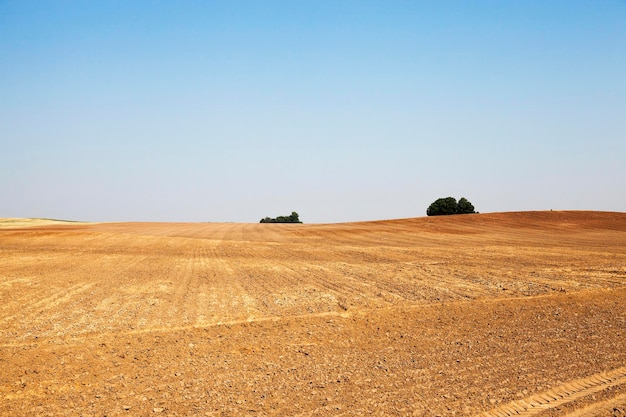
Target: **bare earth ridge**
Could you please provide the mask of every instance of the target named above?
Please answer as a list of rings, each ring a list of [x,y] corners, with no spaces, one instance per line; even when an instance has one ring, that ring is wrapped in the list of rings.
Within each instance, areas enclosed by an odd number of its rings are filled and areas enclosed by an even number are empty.
[[[325,225],[209,223],[109,223],[93,224],[0,220],[0,416],[146,416],[150,415],[431,416],[443,415],[524,416],[626,416],[626,213],[554,211],[486,214]]]

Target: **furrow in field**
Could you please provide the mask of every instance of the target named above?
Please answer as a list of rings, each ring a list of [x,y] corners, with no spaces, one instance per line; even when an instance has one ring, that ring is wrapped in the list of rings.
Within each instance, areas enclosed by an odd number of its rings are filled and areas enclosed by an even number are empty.
[[[45,258],[38,260],[28,272],[12,272],[10,280],[3,280],[0,289],[0,310],[3,314],[2,321],[6,322],[23,317],[27,319],[42,313],[45,309],[52,308],[64,300],[68,300],[67,296],[79,292],[85,283],[79,282],[73,277],[77,274],[85,275],[97,268],[93,266],[98,262],[97,258],[86,259],[80,264],[68,254],[51,261]],[[23,263],[32,262],[27,258],[22,260],[15,259]],[[64,264],[64,267],[59,267],[59,263]]]
[[[29,278],[30,284],[27,289],[15,295],[10,302],[5,303],[12,314],[6,314],[2,320],[7,326],[6,328],[19,329],[19,333],[10,334],[11,338],[20,340],[26,338],[56,336],[88,331],[87,327],[91,327],[95,324],[86,321],[88,316],[93,313],[100,298],[98,294],[108,291],[111,280],[117,273],[119,269],[110,267],[117,264],[110,261],[110,257],[101,255],[97,257],[89,257],[80,263],[73,259],[67,263],[73,267],[45,274],[38,274]],[[135,262],[136,257],[130,257],[131,263]]]
[[[173,283],[173,292],[171,300],[169,300],[169,310],[163,319],[166,321],[166,325],[170,325],[174,326],[181,325],[187,325],[195,322],[196,316],[194,299],[197,293],[198,279],[195,269],[195,265],[197,257],[198,248],[191,246],[185,248],[185,255],[175,259],[176,264],[174,265],[173,274],[170,279]]]
[[[310,283],[305,282],[302,275],[297,273],[291,268],[275,263],[269,263],[265,260],[256,261],[255,266],[247,266],[241,263],[237,268],[241,286],[248,293],[253,295],[261,317],[276,317],[296,311],[307,311],[312,312],[310,301],[307,296],[310,289]]]
[[[212,244],[204,249],[199,267],[203,275],[204,289],[201,302],[202,308],[196,322],[205,323],[218,323],[223,321],[247,319],[257,314],[256,302],[254,296],[248,293],[242,285],[238,271],[233,268],[229,253],[222,248],[222,241]]]
[[[266,316],[274,316],[311,314],[341,310],[338,299],[341,295],[334,289],[326,288],[320,284],[318,269],[300,254],[290,254],[280,245],[261,248],[257,246],[252,250],[248,244],[236,260],[242,279],[241,284],[257,298],[262,314]],[[343,276],[335,276],[335,280],[344,280]],[[289,263],[286,259],[292,259]]]
[[[196,263],[194,273],[198,276],[197,286],[194,290],[195,292],[194,303],[196,311],[195,318],[195,324],[201,326],[211,322],[211,319],[217,315],[218,305],[220,301],[220,297],[218,291],[216,291],[215,279],[216,275],[214,264],[214,259],[212,255],[213,251],[206,246],[215,244],[211,242],[198,249]]]
[[[135,317],[138,313],[138,305],[132,293],[127,289],[133,286],[137,287],[138,274],[136,272],[136,266],[142,262],[144,258],[133,256],[120,263],[114,268],[110,269],[104,265],[99,272],[87,275],[75,275],[90,291],[82,293],[80,297],[73,297],[71,303],[52,309],[47,314],[47,320],[38,326],[38,332],[40,337],[63,336],[69,336],[74,337],[83,333],[99,332],[105,329],[123,329],[132,328],[136,323]],[[111,288],[117,289],[111,294]]]
[[[195,323],[199,325],[204,325],[218,322],[225,317],[242,317],[239,308],[240,304],[239,302],[242,295],[238,289],[235,282],[236,278],[227,264],[216,256],[216,248],[217,244],[211,244],[201,250],[199,257],[196,273],[200,275],[200,280],[201,284],[196,290],[197,292],[195,301],[197,312]]]

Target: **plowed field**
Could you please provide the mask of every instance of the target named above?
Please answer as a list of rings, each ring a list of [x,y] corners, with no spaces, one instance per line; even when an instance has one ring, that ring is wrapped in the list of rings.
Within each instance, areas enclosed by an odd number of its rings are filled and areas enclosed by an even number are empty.
[[[0,223],[0,416],[236,415],[343,416],[473,415],[626,416],[626,213],[579,212],[528,212],[487,214],[326,225],[207,223],[125,223],[28,225],[14,220]]]

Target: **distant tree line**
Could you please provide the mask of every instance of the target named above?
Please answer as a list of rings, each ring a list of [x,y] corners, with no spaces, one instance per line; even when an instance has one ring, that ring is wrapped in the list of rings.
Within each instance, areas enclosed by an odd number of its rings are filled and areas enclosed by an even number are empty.
[[[266,217],[260,220],[260,223],[302,223],[299,218],[299,217],[298,213],[294,211],[288,216],[279,216],[275,218]]]
[[[473,205],[467,199],[463,197],[457,202],[455,198],[451,197],[444,198],[439,198],[429,206],[426,212],[428,216],[461,214],[468,214],[477,213]]]

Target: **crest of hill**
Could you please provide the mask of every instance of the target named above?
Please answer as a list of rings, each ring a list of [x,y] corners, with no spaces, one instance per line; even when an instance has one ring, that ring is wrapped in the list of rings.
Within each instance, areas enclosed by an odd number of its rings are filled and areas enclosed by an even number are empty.
[[[585,211],[524,211],[522,212],[506,212],[426,217],[323,224],[278,225],[266,230],[288,235],[306,235],[310,233],[317,234],[326,231],[349,233],[413,233],[417,232],[457,234],[473,234],[499,230],[511,232],[515,230],[554,231],[601,230],[626,231],[626,213],[620,212]],[[50,227],[55,228],[59,226],[65,229],[69,226],[79,227],[86,226],[108,229],[126,229],[130,227],[145,230],[153,228],[160,229],[166,226],[178,229],[183,228],[194,234],[200,229],[219,227],[240,227],[256,229],[259,224],[229,223],[131,223],[120,222],[108,223],[95,223],[38,218],[0,218],[0,229],[17,229]]]
[[[349,229],[370,229],[374,228],[389,229],[410,229],[414,231],[429,232],[458,233],[479,233],[491,230],[529,229],[546,231],[551,230],[581,230],[594,229],[622,231],[626,231],[626,213],[620,212],[586,211],[524,211],[522,212],[506,212],[475,214],[425,217],[345,223],[325,226],[345,227]]]
[[[330,224],[307,224],[280,230],[280,239],[285,242],[298,242],[309,239],[317,240],[321,246],[329,242],[351,245],[400,246],[413,245],[430,246],[435,245],[445,252],[445,247],[452,244],[479,245],[485,246],[506,244],[517,245],[530,241],[548,246],[568,242],[574,246],[583,244],[596,245],[604,240],[620,238],[626,230],[626,213],[587,211],[533,211],[458,215]]]

